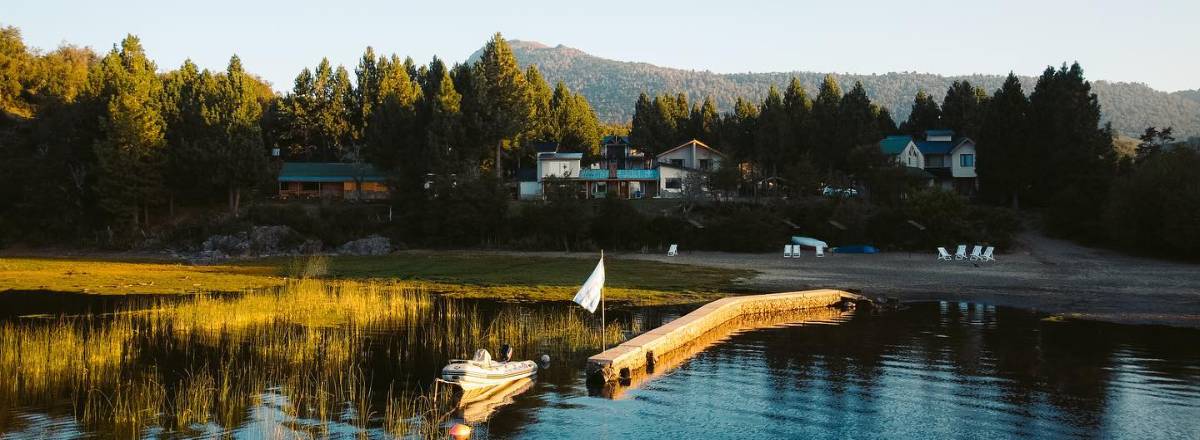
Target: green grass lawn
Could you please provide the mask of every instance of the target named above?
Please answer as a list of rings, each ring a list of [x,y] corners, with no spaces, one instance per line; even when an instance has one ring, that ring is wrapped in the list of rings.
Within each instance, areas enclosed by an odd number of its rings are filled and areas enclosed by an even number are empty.
[[[381,257],[327,257],[324,277],[352,279],[392,279],[408,281],[439,293],[461,297],[515,300],[568,300],[591,272],[597,261],[592,259],[540,257],[424,251]],[[132,294],[240,291],[281,285],[303,260],[276,258],[240,261],[221,265],[198,266],[174,262],[76,258],[10,257],[0,259],[0,290],[42,290],[104,294]],[[753,276],[753,271],[712,268],[647,261],[606,259],[606,297],[611,300],[642,304],[671,304],[710,300],[728,293],[736,278]]]

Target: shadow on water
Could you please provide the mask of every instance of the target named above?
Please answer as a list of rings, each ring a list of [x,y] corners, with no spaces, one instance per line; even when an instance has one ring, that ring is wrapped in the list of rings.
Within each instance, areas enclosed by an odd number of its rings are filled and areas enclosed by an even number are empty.
[[[599,320],[568,302],[521,304],[446,299],[399,284],[304,280],[271,292],[232,297],[171,298],[124,304],[105,298],[85,306],[72,305],[70,297],[32,292],[1,300],[27,303],[22,313],[0,316],[0,436],[47,437],[232,436],[242,438],[293,436],[442,437],[447,423],[463,421],[476,426],[476,438],[639,438],[835,438],[1048,437],[1199,438],[1200,432],[1200,330],[1049,321],[1028,311],[962,303],[922,303],[882,314],[828,310],[762,316],[727,324],[683,350],[660,356],[652,372],[632,375],[627,385],[598,393],[618,400],[592,397],[584,377],[584,360],[600,350]],[[502,343],[513,344],[517,360],[549,354],[552,362],[533,381],[512,384],[463,404],[432,396],[432,381],[450,358],[468,357],[475,348],[495,349]],[[656,328],[694,309],[690,307],[610,308],[609,343]],[[15,317],[32,313],[75,316],[33,319]]]

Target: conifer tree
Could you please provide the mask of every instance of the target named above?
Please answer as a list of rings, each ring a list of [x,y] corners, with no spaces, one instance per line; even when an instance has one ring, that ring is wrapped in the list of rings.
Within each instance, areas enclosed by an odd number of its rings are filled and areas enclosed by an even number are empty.
[[[647,150],[653,145],[658,141],[654,138],[653,127],[657,124],[654,120],[655,114],[655,110],[652,102],[647,93],[643,91],[635,102],[629,137],[630,143],[635,147]]]
[[[1038,156],[1030,150],[1028,111],[1029,103],[1018,79],[1011,71],[1002,86],[996,90],[984,111],[983,124],[978,135],[976,169],[980,185],[980,196],[994,203],[1009,202],[1015,209],[1020,207],[1021,192],[1030,184],[1032,167],[1023,165],[1028,158]]]
[[[536,66],[531,64],[526,70],[525,77],[530,95],[530,103],[532,107],[531,117],[523,140],[538,141],[548,141],[558,137],[555,131],[556,122],[551,103],[556,91],[552,91]]]
[[[216,142],[213,149],[216,154],[213,171],[215,183],[227,191],[229,209],[235,217],[239,214],[242,191],[265,181],[267,177],[267,157],[260,124],[263,112],[259,97],[257,80],[245,72],[239,57],[235,55],[229,61],[225,74],[221,76],[219,95],[210,105],[210,110],[217,133]]]
[[[486,45],[478,61],[474,64],[472,77],[475,89],[474,99],[478,102],[477,117],[483,138],[496,146],[494,169],[496,177],[502,177],[503,159],[502,154],[506,141],[511,141],[524,132],[533,116],[534,108],[525,78],[509,45],[500,33],[496,33]]]
[[[378,59],[371,46],[367,46],[355,70],[356,80],[356,86],[353,91],[355,100],[353,111],[353,138],[357,140],[363,138],[372,111],[379,103],[380,96],[379,88],[380,74],[378,64]]]
[[[460,173],[468,171],[463,165],[464,160],[472,161],[476,158],[463,157],[463,133],[461,107],[462,97],[457,91],[448,71],[442,61],[435,57],[426,72],[426,90],[423,95],[423,101],[427,114],[425,118],[425,137],[426,153],[430,158],[430,168],[436,174]]]
[[[560,81],[556,85],[552,100],[553,126],[554,139],[560,142],[562,148],[572,151],[579,151],[594,155],[599,154],[599,143],[601,135],[601,130],[599,121],[587,100],[581,94],[573,93]]]
[[[149,205],[159,200],[162,194],[165,157],[164,122],[160,111],[162,84],[155,71],[155,66],[146,56],[138,38],[128,34],[119,47],[115,46],[102,60],[93,76],[92,92],[104,105],[101,127],[102,133],[94,148],[99,164],[98,189],[100,204],[104,209],[118,218],[128,219],[131,232],[149,222]]]
[[[813,148],[815,163],[821,168],[831,172],[838,164],[837,153],[841,142],[838,138],[839,134],[839,110],[841,106],[842,95],[840,87],[833,75],[826,75],[816,98],[813,103],[812,117],[813,123]]]
[[[757,120],[753,152],[751,156],[752,161],[760,165],[765,176],[777,176],[785,149],[785,144],[788,140],[787,132],[789,128],[787,110],[782,96],[773,84],[769,88],[767,94],[759,108],[759,114]]]
[[[690,117],[689,125],[691,130],[690,137],[697,139],[715,146],[718,142],[717,133],[720,116],[715,103],[711,96],[706,96],[701,105],[693,107]]]
[[[987,95],[982,89],[971,85],[967,80],[954,81],[948,90],[941,107],[942,121],[942,128],[953,130],[957,136],[973,137],[978,135],[982,121],[983,108],[986,103]]]
[[[915,96],[909,117],[900,127],[900,131],[916,137],[924,136],[926,130],[939,129],[943,128],[941,118],[941,110],[938,105],[931,96],[922,89]]]
[[[1055,233],[1087,239],[1098,239],[1104,231],[1100,217],[1115,169],[1115,156],[1113,152],[1111,127],[1099,127],[1101,114],[1098,100],[1078,63],[1069,66],[1064,65],[1059,69],[1048,68],[1039,79],[1030,98],[1030,141],[1039,153],[1039,159],[1027,165],[1039,169],[1029,195],[1050,196],[1039,199],[1048,206],[1045,219],[1048,229]]]

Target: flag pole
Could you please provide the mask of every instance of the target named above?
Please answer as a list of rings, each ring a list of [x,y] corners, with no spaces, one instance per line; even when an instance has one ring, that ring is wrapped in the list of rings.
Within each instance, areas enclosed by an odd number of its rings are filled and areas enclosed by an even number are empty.
[[[602,351],[607,350],[606,341],[606,327],[605,310],[603,288],[603,284],[600,287],[600,294],[602,321]],[[601,264],[603,264],[604,256],[604,252],[602,248],[600,257],[601,259]]]

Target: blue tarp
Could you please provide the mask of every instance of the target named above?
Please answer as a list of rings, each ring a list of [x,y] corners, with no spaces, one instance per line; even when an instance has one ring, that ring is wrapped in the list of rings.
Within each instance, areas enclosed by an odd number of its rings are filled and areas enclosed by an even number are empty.
[[[832,251],[836,253],[847,253],[870,254],[878,253],[879,251],[876,247],[869,245],[849,245],[847,246],[841,246],[833,248]]]

